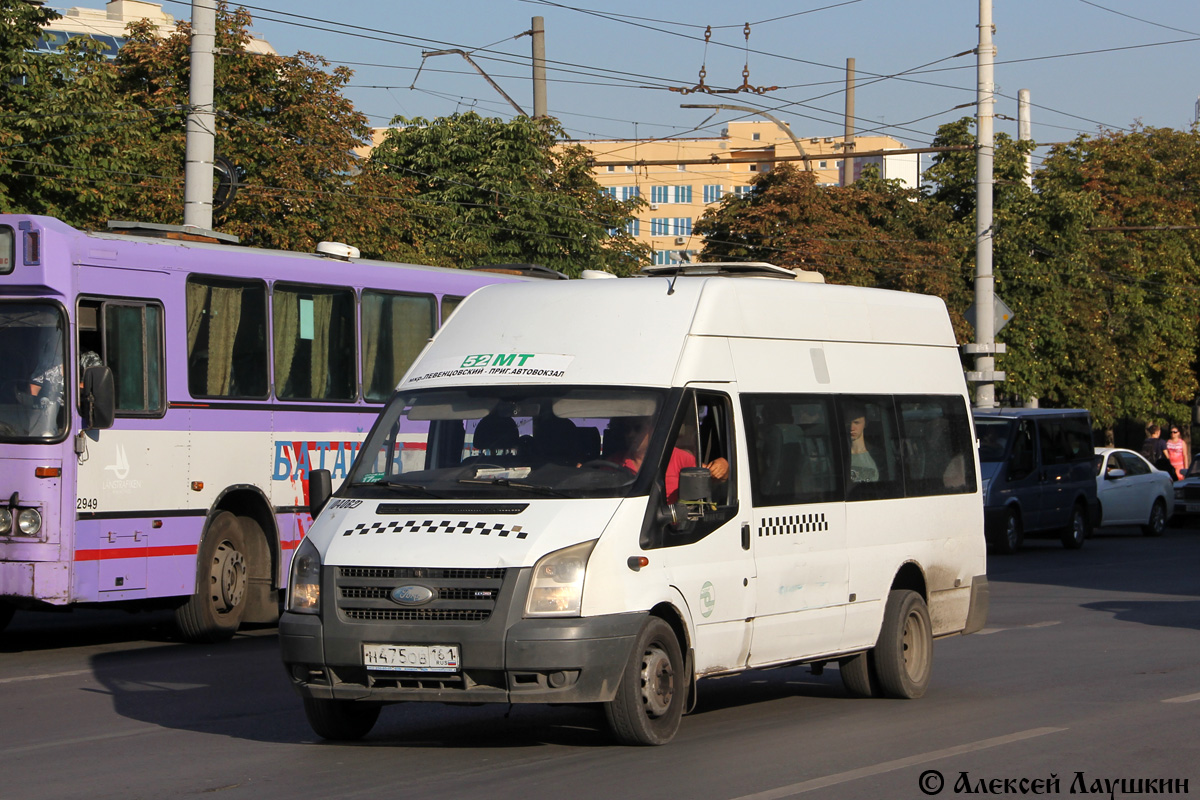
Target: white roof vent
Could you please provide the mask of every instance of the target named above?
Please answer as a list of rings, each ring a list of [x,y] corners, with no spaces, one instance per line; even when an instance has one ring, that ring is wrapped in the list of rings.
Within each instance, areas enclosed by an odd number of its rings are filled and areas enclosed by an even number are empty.
[[[581,271],[581,279],[603,279],[618,278],[615,274],[603,270],[585,269]]]
[[[343,243],[326,241],[316,244],[315,253],[322,256],[336,259],[346,261],[360,257],[360,252],[358,248]]]

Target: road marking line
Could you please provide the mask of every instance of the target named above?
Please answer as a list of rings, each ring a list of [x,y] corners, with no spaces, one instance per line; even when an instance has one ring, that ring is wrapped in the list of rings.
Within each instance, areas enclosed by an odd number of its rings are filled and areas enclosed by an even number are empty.
[[[1033,629],[1049,627],[1061,624],[1061,621],[1044,621],[1021,626],[986,628],[977,631],[974,635],[987,635],[1012,630],[1018,630]]]
[[[1200,693],[1165,699],[1161,702],[1168,703],[1184,703],[1196,701],[1200,701]]]
[[[140,729],[129,731],[108,733],[91,736],[51,741],[19,747],[5,747],[0,750],[0,756],[6,756],[51,748],[66,747],[82,744],[129,737],[152,734],[161,734],[167,729],[157,726],[149,726]]]
[[[777,800],[814,790],[828,787],[949,757],[982,750],[1066,730],[1058,727],[1043,727],[921,754],[797,783],[758,793],[739,797],[734,800]]]
[[[92,670],[87,669],[63,672],[23,676],[0,679],[0,684],[14,683],[27,681],[48,679],[73,676],[85,674],[91,674]]]

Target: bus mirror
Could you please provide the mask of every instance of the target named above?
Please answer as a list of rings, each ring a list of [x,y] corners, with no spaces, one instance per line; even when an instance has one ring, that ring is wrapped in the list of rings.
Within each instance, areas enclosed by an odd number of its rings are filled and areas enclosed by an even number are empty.
[[[87,367],[83,372],[81,406],[85,429],[106,429],[112,426],[115,414],[115,392],[113,376],[110,368],[104,365]]]
[[[685,503],[694,503],[710,501],[712,494],[712,479],[710,471],[706,468],[698,467],[682,468],[679,477],[679,499]]]
[[[309,511],[311,516],[315,520],[328,502],[332,495],[332,485],[331,472],[326,469],[315,469],[310,471],[309,478]]]

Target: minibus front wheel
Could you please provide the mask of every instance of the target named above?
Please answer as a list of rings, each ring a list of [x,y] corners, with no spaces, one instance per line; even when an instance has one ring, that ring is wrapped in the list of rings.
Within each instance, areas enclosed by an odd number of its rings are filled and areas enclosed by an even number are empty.
[[[668,743],[678,730],[690,683],[684,672],[684,661],[679,642],[672,627],[660,617],[651,616],[647,620],[638,637],[629,661],[622,673],[615,698],[604,707],[610,728],[620,743],[630,745],[660,745]]]
[[[306,716],[311,728],[318,736],[331,741],[352,741],[360,739],[370,732],[380,715],[382,704],[340,699],[328,699],[305,697],[303,701]]]

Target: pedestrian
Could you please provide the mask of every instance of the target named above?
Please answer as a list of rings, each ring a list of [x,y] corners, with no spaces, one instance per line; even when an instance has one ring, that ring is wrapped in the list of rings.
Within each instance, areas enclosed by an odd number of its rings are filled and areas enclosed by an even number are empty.
[[[1146,427],[1147,437],[1141,447],[1141,454],[1156,468],[1173,475],[1174,471],[1167,454],[1167,443],[1160,437],[1161,429],[1157,424],[1150,422]]]
[[[1175,473],[1175,479],[1179,480],[1185,475],[1190,465],[1190,456],[1188,444],[1183,438],[1180,426],[1171,424],[1169,436],[1166,442],[1167,457]]]

